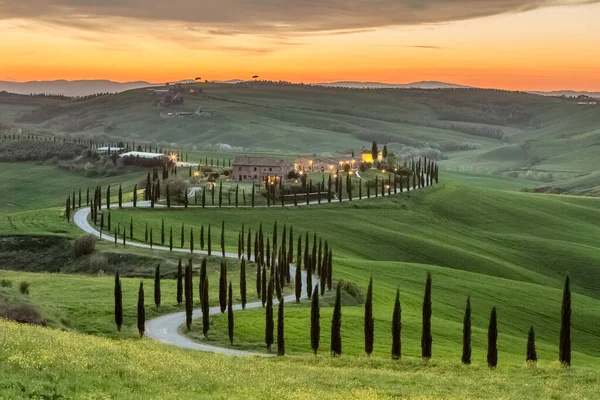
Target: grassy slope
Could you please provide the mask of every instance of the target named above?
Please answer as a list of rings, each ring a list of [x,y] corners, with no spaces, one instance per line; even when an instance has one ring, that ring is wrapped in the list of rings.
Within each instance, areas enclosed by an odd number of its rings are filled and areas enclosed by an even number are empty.
[[[388,360],[347,357],[336,359],[326,357],[286,358],[277,360],[243,359],[181,350],[146,340],[124,342],[77,334],[1,322],[0,351],[2,380],[0,390],[3,397],[15,399],[45,396],[76,398],[95,398],[176,399],[184,397],[251,399],[275,398],[314,399],[351,399],[402,398],[437,399],[460,398],[517,399],[562,398],[569,399],[594,398],[600,387],[596,370],[578,367],[566,371],[555,364],[536,368],[500,366],[495,372],[481,366],[464,368],[454,363],[433,362],[427,366],[418,361],[393,362]]]
[[[268,236],[273,220],[293,225],[296,234],[316,231],[333,245],[335,258],[335,278],[353,281],[365,289],[370,275],[374,275],[376,288],[375,308],[378,330],[376,355],[387,356],[389,323],[395,289],[400,286],[403,296],[406,325],[406,354],[416,356],[418,352],[420,307],[425,273],[430,270],[434,276],[434,329],[436,355],[458,359],[462,313],[466,296],[473,297],[476,340],[476,357],[483,358],[489,309],[497,305],[501,317],[501,351],[503,361],[520,362],[527,331],[531,323],[537,328],[541,359],[555,359],[562,282],[566,273],[572,277],[577,304],[574,313],[574,347],[578,362],[585,364],[597,363],[600,331],[598,331],[600,295],[593,282],[599,280],[600,260],[595,237],[599,237],[600,203],[594,199],[538,195],[480,188],[467,188],[451,180],[436,189],[431,189],[397,199],[380,199],[366,202],[299,209],[203,210],[126,210],[114,213],[116,219],[149,221],[157,230],[162,218],[172,222],[177,233],[182,222],[188,227],[211,223],[213,227],[213,242],[218,242],[221,221],[225,220],[228,249],[234,252],[238,229],[243,223],[255,230],[262,220]],[[289,309],[289,346],[292,351],[309,351],[306,334],[308,309]],[[262,310],[241,314],[237,330],[241,340],[251,347],[259,347],[262,342]],[[350,307],[345,310],[347,352],[357,355],[362,353],[361,307]],[[328,324],[323,322],[324,338],[328,335]],[[481,186],[498,185],[482,179]],[[325,322],[329,311],[324,311]]]

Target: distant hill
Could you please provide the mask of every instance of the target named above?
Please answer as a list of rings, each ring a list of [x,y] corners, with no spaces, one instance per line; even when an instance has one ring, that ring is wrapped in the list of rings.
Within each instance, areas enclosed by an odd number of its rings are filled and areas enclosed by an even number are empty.
[[[318,83],[314,85],[333,87],[358,88],[364,89],[385,88],[401,88],[432,89],[447,89],[466,88],[470,88],[470,86],[461,85],[436,81],[422,81],[405,84],[397,84],[378,82],[341,81],[325,83]]]
[[[54,81],[38,81],[20,82],[0,81],[0,91],[4,91],[17,94],[46,94],[72,96],[85,96],[100,93],[119,93],[128,90],[157,85],[144,81],[126,82],[122,83],[106,80],[78,80],[74,81],[60,80]]]
[[[597,98],[600,98],[600,92],[579,91],[567,90],[562,90],[560,91],[555,91],[545,92],[541,91],[529,92],[531,93],[546,96],[554,96],[558,97],[562,96],[571,97],[585,96]]]

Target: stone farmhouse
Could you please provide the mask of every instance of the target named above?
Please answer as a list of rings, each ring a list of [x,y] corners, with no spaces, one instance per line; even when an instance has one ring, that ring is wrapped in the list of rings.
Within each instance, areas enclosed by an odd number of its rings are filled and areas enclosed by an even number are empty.
[[[265,157],[239,156],[235,158],[232,166],[231,179],[237,181],[246,181],[265,182],[269,181],[274,182],[280,179],[285,179],[285,175],[292,168],[282,160],[276,160]]]

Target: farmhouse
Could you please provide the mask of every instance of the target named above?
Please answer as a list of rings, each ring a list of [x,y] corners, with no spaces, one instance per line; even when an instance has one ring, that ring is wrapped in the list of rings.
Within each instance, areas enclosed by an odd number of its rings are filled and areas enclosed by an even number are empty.
[[[372,163],[374,162],[372,154],[372,152],[367,150],[363,150],[361,153],[361,156],[362,162],[368,163]],[[383,153],[380,151],[377,158],[380,162],[383,158]]]
[[[232,180],[241,181],[249,181],[264,182],[268,180],[275,180],[284,178],[286,171],[286,166],[282,159],[279,161],[265,157],[238,156],[236,157],[232,166],[232,172],[231,174]]]
[[[159,153],[140,152],[138,151],[133,151],[125,153],[124,153],[119,156],[122,157],[137,157],[147,159],[161,159],[168,160],[169,156]]]

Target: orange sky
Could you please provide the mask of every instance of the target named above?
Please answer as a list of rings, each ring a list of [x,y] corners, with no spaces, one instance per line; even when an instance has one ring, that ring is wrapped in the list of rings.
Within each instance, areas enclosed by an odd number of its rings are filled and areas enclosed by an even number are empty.
[[[255,32],[228,34],[206,34],[204,29],[188,29],[189,23],[173,21],[152,21],[127,17],[112,17],[103,28],[63,24],[53,21],[43,21],[25,16],[0,17],[0,30],[4,39],[0,42],[0,80],[105,79],[120,81],[143,80],[154,82],[170,81],[199,76],[208,80],[247,79],[256,73],[265,79],[310,83],[346,80],[404,83],[422,80],[437,80],[476,86],[520,90],[553,90],[566,89],[600,91],[600,3],[540,8],[530,11],[508,13],[457,21],[403,25],[389,25],[346,32],[286,32],[278,34]]]

